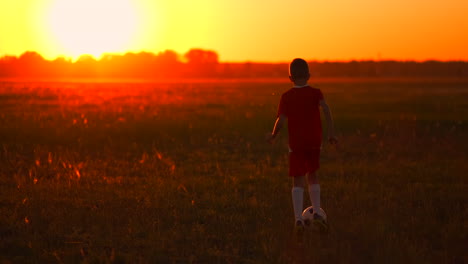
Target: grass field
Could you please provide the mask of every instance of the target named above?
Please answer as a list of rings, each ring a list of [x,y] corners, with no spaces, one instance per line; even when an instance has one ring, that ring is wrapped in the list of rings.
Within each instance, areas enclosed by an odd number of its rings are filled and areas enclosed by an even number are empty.
[[[310,233],[302,246],[294,242],[290,180],[287,176],[287,135],[284,129],[275,145],[264,143],[265,134],[272,129],[280,94],[290,87],[290,83],[275,81],[196,81],[150,83],[36,82],[1,82],[0,90],[0,262],[5,263],[468,263],[468,80],[318,80],[313,83],[323,91],[333,113],[340,142],[338,148],[324,146],[321,167],[322,205],[328,215],[331,230],[327,236]]]

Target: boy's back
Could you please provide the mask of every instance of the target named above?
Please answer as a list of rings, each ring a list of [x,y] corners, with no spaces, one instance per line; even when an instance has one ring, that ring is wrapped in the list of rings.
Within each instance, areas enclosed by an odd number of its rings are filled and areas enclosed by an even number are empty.
[[[318,89],[307,86],[302,87],[294,87],[284,93],[281,98],[278,111],[278,117],[281,115],[285,115],[288,119],[289,146],[292,151],[299,151],[316,149],[320,149],[322,140],[322,129],[320,117],[319,103],[323,98],[322,92]]]

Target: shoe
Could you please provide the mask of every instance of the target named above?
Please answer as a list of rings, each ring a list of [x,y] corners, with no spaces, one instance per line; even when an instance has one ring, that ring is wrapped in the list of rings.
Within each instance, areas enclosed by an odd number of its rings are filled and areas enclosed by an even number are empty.
[[[297,241],[297,242],[301,243],[303,241],[304,231],[304,224],[302,220],[297,220],[295,224],[295,234]]]
[[[296,234],[303,233],[304,231],[304,224],[302,220],[297,220],[295,224],[295,228]]]
[[[325,218],[324,218],[320,215],[318,213],[314,213],[313,216],[313,221],[312,223],[314,227],[318,230],[322,232],[327,232],[329,227],[327,222]]]

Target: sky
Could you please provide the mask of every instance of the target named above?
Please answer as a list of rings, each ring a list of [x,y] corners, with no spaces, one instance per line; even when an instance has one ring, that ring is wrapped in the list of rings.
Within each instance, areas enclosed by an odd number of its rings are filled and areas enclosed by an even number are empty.
[[[49,60],[61,56],[75,59],[84,54],[90,54],[98,58],[104,53],[118,53],[147,51],[156,53],[166,50],[173,50],[182,55],[193,47],[216,51],[221,61],[287,62],[296,57],[301,57],[310,60],[377,60],[384,59],[407,60],[468,60],[468,0],[462,0],[250,0],[67,0],[0,0],[0,56],[11,55],[17,56],[27,51],[37,51]]]

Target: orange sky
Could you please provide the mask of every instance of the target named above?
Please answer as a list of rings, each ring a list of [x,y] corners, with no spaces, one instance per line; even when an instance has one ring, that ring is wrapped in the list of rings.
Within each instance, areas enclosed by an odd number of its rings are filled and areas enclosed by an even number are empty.
[[[296,56],[312,60],[386,59],[409,60],[468,60],[468,0],[329,0],[325,1],[311,0],[235,0],[230,1],[208,0],[1,0],[0,5],[0,55],[19,55],[27,50],[39,52],[49,59],[62,55],[75,58],[84,52],[99,57],[103,52],[116,53],[147,51],[156,53],[168,49],[183,54],[191,48],[209,49],[218,52],[221,61],[262,61],[269,62],[288,61]]]

